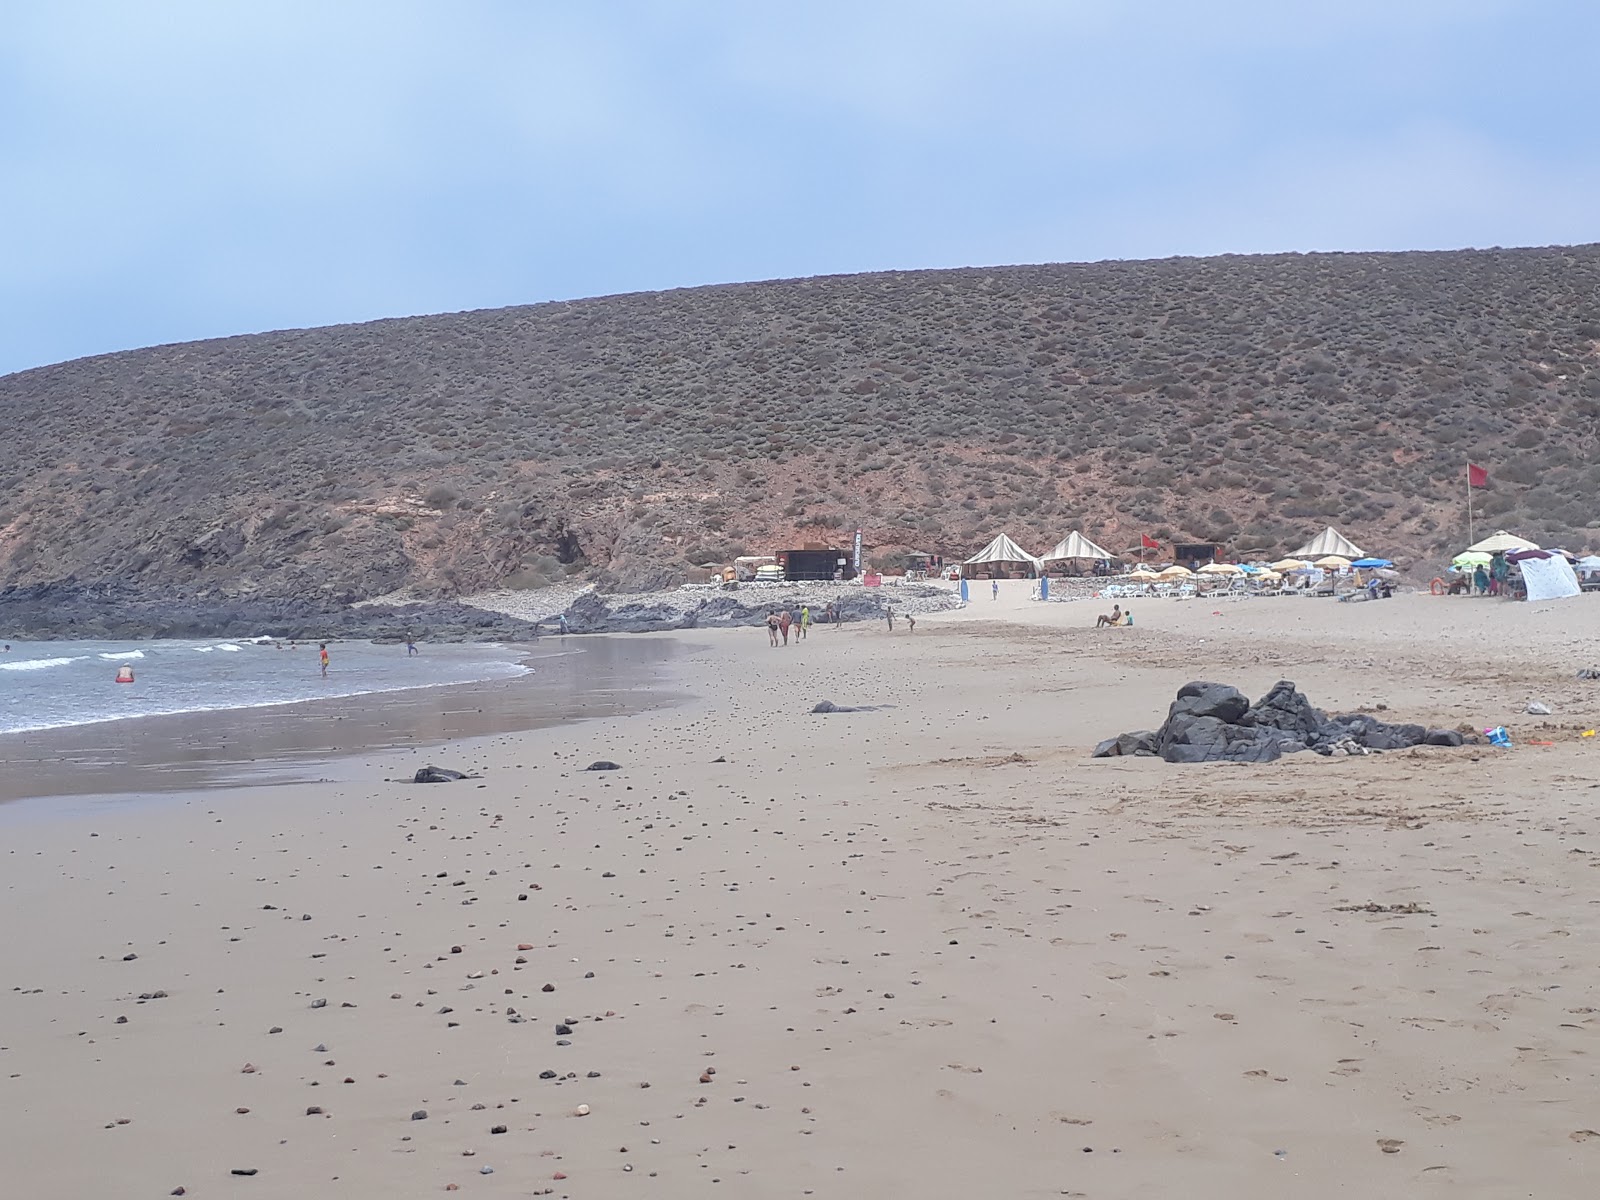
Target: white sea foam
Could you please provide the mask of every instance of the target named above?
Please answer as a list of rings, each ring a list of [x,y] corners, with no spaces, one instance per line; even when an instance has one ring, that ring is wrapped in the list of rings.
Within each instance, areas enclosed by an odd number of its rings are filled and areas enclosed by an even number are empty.
[[[144,651],[133,650],[119,653],[99,653],[98,657],[103,660],[114,661],[123,661],[141,659],[145,657]]]
[[[0,670],[19,671],[30,671],[41,670],[68,665],[74,662],[81,661],[89,656],[59,657],[43,659],[30,659],[4,663],[0,663]]]
[[[191,647],[195,652],[202,653],[211,653],[214,648],[210,646],[197,646],[195,647]]]
[[[240,652],[242,647],[229,643],[220,643],[213,648],[228,652]]]

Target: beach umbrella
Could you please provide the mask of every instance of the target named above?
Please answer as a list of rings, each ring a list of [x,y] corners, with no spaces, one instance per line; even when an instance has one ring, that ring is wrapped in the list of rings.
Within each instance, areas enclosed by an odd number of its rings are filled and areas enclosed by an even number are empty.
[[[1391,560],[1373,557],[1368,557],[1355,560],[1352,565],[1358,569],[1392,568],[1394,564]]]
[[[1276,582],[1282,580],[1282,575],[1276,570],[1267,569],[1256,573],[1252,578],[1264,582]]]
[[[1338,555],[1329,555],[1315,561],[1313,565],[1320,568],[1331,570],[1346,570],[1352,566],[1351,560]]]
[[[1241,573],[1241,569],[1234,564],[1219,562],[1212,562],[1200,568],[1200,573],[1210,575],[1235,575]]]
[[[1480,552],[1492,554],[1515,550],[1539,549],[1537,544],[1500,529],[1493,534],[1475,543],[1467,548],[1469,552]]]
[[[1456,556],[1452,561],[1452,566],[1462,570],[1468,570],[1480,565],[1486,566],[1491,563],[1492,557],[1489,553],[1470,551],[1466,551]]]
[[[1157,578],[1164,580],[1184,579],[1192,577],[1193,572],[1179,565],[1174,564],[1159,572]]]
[[[1274,562],[1270,564],[1272,570],[1279,572],[1286,572],[1304,569],[1312,565],[1305,560],[1290,557]]]

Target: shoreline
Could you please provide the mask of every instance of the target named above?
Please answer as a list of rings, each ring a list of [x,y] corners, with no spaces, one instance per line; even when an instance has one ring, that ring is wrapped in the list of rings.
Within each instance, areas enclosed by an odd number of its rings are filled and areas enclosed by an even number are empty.
[[[20,1195],[210,1195],[244,1186],[262,1198],[418,1195],[699,1198],[716,1187],[743,1197],[1170,1195],[1219,1200],[1243,1196],[1585,1195],[1594,1171],[1593,963],[1573,938],[1592,925],[1593,771],[1600,689],[1571,676],[1600,646],[1592,609],[1456,612],[1418,601],[1297,609],[1297,601],[1141,606],[1138,627],[1096,632],[1089,605],[1033,606],[1005,595],[904,629],[855,624],[772,650],[758,629],[679,635],[670,674],[694,699],[621,716],[453,741],[439,759],[480,769],[480,780],[423,787],[392,782],[377,753],[331,781],[190,791],[157,806],[108,804],[11,829],[7,899],[50,920],[8,922],[0,942],[15,988],[1,993],[1,1146]],[[1099,738],[1151,722],[1189,678],[1212,678],[1257,695],[1284,676],[1329,710],[1386,704],[1395,720],[1487,722],[1537,686],[1558,715],[1509,720],[1518,749],[1420,749],[1345,760],[1299,755],[1252,767],[1086,757]],[[868,709],[812,716],[819,699]]]
[[[669,665],[685,648],[659,639],[586,638],[570,646],[529,644],[512,648],[529,673],[507,678],[414,686],[325,698],[172,713],[148,714],[0,734],[0,813],[27,802],[66,796],[139,795],[204,788],[286,784],[337,776],[340,764],[356,756],[443,747],[453,741],[509,733],[680,702],[682,696],[670,679]],[[628,681],[631,672],[645,676],[643,684]]]

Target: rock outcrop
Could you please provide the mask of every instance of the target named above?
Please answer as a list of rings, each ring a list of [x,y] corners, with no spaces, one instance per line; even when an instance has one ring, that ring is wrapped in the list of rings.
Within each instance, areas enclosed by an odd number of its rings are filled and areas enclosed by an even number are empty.
[[[1169,762],[1270,762],[1285,754],[1308,750],[1324,755],[1357,754],[1407,748],[1419,745],[1460,746],[1467,740],[1455,730],[1431,729],[1415,724],[1389,724],[1364,713],[1330,716],[1313,706],[1291,681],[1280,681],[1253,705],[1236,687],[1198,680],[1182,686],[1159,730],[1126,733],[1097,744],[1094,757],[1157,756]]]
[[[411,639],[430,642],[527,641],[535,635],[533,622],[451,601],[409,605],[352,604],[346,599],[318,599],[299,597],[210,598],[157,600],[115,584],[88,585],[68,582],[0,590],[0,625],[9,637],[21,639],[94,639],[216,637],[245,638],[262,635],[298,640],[366,639],[396,643]]]
[[[821,626],[824,606],[831,600],[841,622],[883,619],[885,610],[892,605],[898,615],[913,601],[919,613],[958,605],[954,594],[940,587],[909,585],[894,589],[862,588],[824,600],[807,596],[803,583],[784,588],[731,586],[709,593],[670,592],[640,597],[591,591],[580,595],[564,613],[572,633],[617,633],[706,628],[759,627],[773,609],[798,612],[803,604],[810,604],[814,628]]]

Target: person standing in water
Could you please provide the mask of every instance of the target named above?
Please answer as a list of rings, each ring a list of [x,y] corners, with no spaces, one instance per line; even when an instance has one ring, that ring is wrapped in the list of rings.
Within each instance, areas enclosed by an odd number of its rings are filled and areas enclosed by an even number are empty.
[[[321,676],[326,678],[328,674],[329,664],[329,654],[326,643],[319,643],[320,667]]]
[[[406,647],[408,657],[419,655],[419,651],[412,636],[408,633],[406,636]]]

